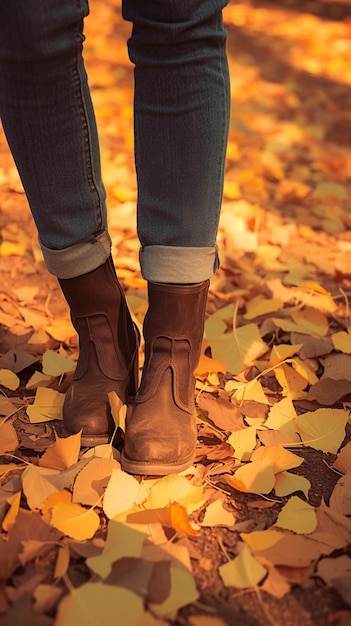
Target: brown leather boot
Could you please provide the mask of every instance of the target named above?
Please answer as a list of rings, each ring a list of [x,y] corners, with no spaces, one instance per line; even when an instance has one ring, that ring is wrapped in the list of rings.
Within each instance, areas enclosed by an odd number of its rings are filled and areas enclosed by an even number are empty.
[[[66,394],[63,409],[64,426],[67,433],[76,433],[82,430],[82,445],[92,446],[108,442],[114,429],[114,424],[108,400],[108,392],[115,391],[124,403],[129,395],[135,395],[137,389],[138,367],[138,341],[135,328],[128,309],[122,288],[118,281],[111,257],[105,263],[96,269],[79,277],[68,279],[59,279],[59,283],[70,308],[72,322],[79,336],[79,357],[72,383]]]
[[[125,440],[121,461],[124,470],[134,474],[163,475],[182,471],[191,465],[194,459],[197,434],[194,410],[194,398],[195,380],[193,374],[199,359],[203,336],[205,312],[209,281],[192,285],[175,285],[148,283],[149,307],[144,321],[145,361],[141,383],[130,412],[127,416]]]

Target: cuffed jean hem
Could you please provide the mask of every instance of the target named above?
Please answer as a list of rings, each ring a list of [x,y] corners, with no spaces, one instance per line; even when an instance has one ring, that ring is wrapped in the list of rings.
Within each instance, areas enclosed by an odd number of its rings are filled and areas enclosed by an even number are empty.
[[[151,282],[181,284],[187,284],[203,282],[211,277],[219,267],[219,261],[217,247],[186,247],[154,245],[141,248],[140,253],[140,260],[141,270],[143,278]]]
[[[107,231],[103,231],[100,235],[88,242],[81,242],[60,250],[55,250],[47,248],[40,242],[45,264],[49,272],[61,279],[73,278],[87,273],[95,269],[104,263],[111,253],[111,240]]]

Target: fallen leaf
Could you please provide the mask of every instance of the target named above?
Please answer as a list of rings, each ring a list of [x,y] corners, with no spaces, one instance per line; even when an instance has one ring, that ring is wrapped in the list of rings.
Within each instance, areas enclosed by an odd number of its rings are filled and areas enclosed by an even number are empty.
[[[345,436],[345,427],[350,415],[348,411],[341,409],[320,408],[313,412],[307,412],[298,416],[295,420],[296,428],[299,433],[304,444],[311,447],[324,452],[330,452],[336,454]]]
[[[226,586],[233,586],[242,589],[256,587],[266,575],[267,571],[252,555],[248,547],[244,544],[238,556],[234,559],[219,567],[219,572],[223,581]]]
[[[55,626],[76,626],[81,623],[98,625],[102,623],[106,626],[116,626],[116,611],[118,615],[118,619],[124,624],[133,624],[133,626],[165,626],[144,609],[144,599],[127,589],[97,582],[87,582],[77,588],[72,587],[69,594],[59,603]]]
[[[292,496],[281,510],[274,525],[280,528],[292,531],[299,534],[307,534],[313,532],[317,526],[317,516],[314,508],[297,496]]]
[[[222,500],[216,499],[207,506],[203,520],[199,524],[200,526],[205,527],[212,527],[219,526],[230,527],[235,523],[235,519],[234,514],[224,509]]]
[[[58,419],[62,419],[62,408],[64,400],[64,394],[58,392],[52,389],[39,387],[36,393],[35,399],[33,404],[27,407],[26,412],[30,419],[31,423],[38,423],[50,420]]]
[[[112,472],[105,491],[103,501],[103,509],[106,516],[111,519],[130,510],[134,504],[138,495],[140,486],[138,481],[132,476],[118,468],[113,468]]]
[[[1,368],[0,371],[0,385],[1,385],[13,391],[17,390],[20,384],[20,381],[17,375],[12,371],[8,369]]]
[[[73,487],[73,502],[78,502],[82,504],[95,506],[101,500],[108,482],[114,469],[121,469],[120,463],[114,459],[104,458],[99,458],[95,457],[88,462],[78,474]]]
[[[52,507],[50,524],[71,538],[82,541],[89,539],[94,536],[100,525],[100,520],[98,514],[92,509],[86,509],[80,505],[75,503],[64,503],[60,502]]]
[[[308,498],[308,493],[311,487],[311,483],[306,477],[297,475],[287,471],[283,471],[276,474],[275,480],[274,491],[278,497],[285,497],[293,493],[300,491]]]
[[[108,526],[106,542],[103,550],[100,555],[89,557],[86,561],[87,566],[104,580],[110,574],[113,563],[125,557],[133,557],[140,558],[143,544],[148,535],[127,525],[110,519]]]
[[[75,464],[78,460],[81,443],[81,432],[67,437],[60,438],[55,431],[55,443],[46,450],[39,460],[39,466],[59,470],[64,470]]]

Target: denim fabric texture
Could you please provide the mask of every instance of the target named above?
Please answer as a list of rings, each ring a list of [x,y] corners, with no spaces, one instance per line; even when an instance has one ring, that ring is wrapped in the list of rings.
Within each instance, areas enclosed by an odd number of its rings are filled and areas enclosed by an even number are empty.
[[[137,230],[141,245],[141,267],[144,278],[158,282],[199,282],[211,276],[218,266],[217,250],[215,245],[221,202],[229,117],[229,77],[226,54],[226,34],[222,24],[222,9],[228,3],[224,0],[122,0],[123,19],[131,22],[132,33],[127,43],[131,61],[134,65],[135,87],[134,102],[135,158],[138,187]],[[20,175],[37,228],[46,264],[49,270],[60,278],[70,278],[95,269],[109,257],[111,243],[107,230],[106,195],[101,175],[98,133],[82,54],[84,38],[83,23],[89,12],[87,0],[3,0],[0,4],[0,114],[5,133]]]

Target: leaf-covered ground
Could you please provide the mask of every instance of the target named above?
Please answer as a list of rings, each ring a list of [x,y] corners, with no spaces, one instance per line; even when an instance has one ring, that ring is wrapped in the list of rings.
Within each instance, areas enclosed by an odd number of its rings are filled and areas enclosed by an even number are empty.
[[[0,626],[74,626],[78,623],[192,626],[273,626],[351,625],[351,324],[349,307],[351,271],[350,203],[351,199],[351,5],[350,1],[270,2],[239,0],[230,4],[225,13],[232,84],[232,115],[222,215],[218,239],[222,266],[211,285],[202,358],[196,373],[197,391],[198,446],[196,464],[183,474],[157,480],[127,476],[120,468],[118,447],[81,451],[79,437],[60,439],[61,407],[77,356],[77,340],[55,279],[44,269],[27,203],[2,133],[0,145]],[[133,164],[132,73],[125,46],[130,27],[122,22],[116,1],[91,0],[91,16],[87,21],[86,59],[100,132],[104,178],[109,198],[110,224],[116,265],[136,321],[141,323],[146,307],[145,283],[140,276],[135,221],[136,188]],[[110,399],[119,433],[123,430],[124,410],[112,395]]]

